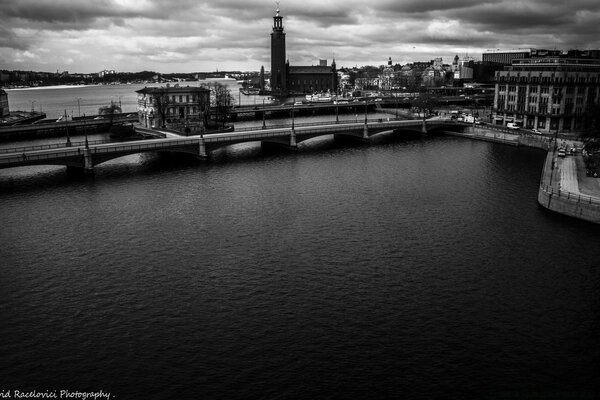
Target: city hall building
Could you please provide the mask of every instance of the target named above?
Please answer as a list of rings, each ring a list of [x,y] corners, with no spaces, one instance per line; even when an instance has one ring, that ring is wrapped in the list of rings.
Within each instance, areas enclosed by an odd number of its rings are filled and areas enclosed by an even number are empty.
[[[304,94],[320,92],[329,92],[333,93],[337,92],[337,74],[335,60],[333,60],[332,65],[328,66],[326,60],[320,60],[319,66],[290,66],[289,61],[286,57],[286,45],[285,40],[286,34],[283,27],[282,16],[277,8],[271,35],[271,75],[270,84],[272,94],[279,95],[296,94]]]
[[[510,122],[516,123],[521,127],[529,129],[535,128],[544,132],[560,132],[579,131],[583,129],[583,115],[587,107],[600,101],[600,60],[597,56],[598,52],[594,51],[588,53],[570,54],[562,56],[521,58],[513,60],[511,65],[496,73],[494,105],[492,112],[494,124],[505,125]]]

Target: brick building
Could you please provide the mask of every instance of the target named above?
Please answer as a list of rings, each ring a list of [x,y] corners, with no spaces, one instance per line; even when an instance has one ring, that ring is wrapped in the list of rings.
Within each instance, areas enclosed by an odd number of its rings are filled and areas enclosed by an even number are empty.
[[[335,59],[329,67],[326,60],[320,60],[319,65],[315,66],[290,66],[289,61],[286,57],[285,33],[279,9],[277,9],[271,34],[271,79],[270,84],[272,93],[278,95],[286,95],[294,93],[305,94],[303,93],[326,92],[337,92],[338,87],[336,66]]]

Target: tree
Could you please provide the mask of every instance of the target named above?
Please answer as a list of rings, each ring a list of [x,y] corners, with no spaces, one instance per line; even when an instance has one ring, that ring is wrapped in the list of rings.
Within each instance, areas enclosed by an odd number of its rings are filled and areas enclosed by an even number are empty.
[[[412,100],[412,106],[423,112],[423,120],[431,113],[437,104],[437,98],[431,94],[426,92],[422,92],[413,102]]]
[[[170,103],[170,98],[167,89],[161,88],[156,92],[154,97],[155,105],[154,107],[157,111],[160,120],[160,124],[161,128],[166,128],[166,120],[168,107]]]
[[[108,106],[103,106],[99,108],[99,115],[108,116],[109,120],[109,125],[112,126],[115,114],[120,113],[122,111],[120,106],[112,101],[111,100],[111,104]]]
[[[594,151],[600,148],[600,103],[589,103],[582,117],[582,124],[583,130],[581,136],[582,139],[585,143],[588,151]]]
[[[211,91],[211,102],[214,106],[215,116],[215,123],[218,124],[218,121],[221,120],[224,128],[225,126],[225,122],[229,117],[231,110],[233,106],[234,100],[230,90],[224,85],[218,82],[214,82],[205,86],[205,87]]]
[[[207,99],[202,93],[198,93],[196,100],[198,108],[198,120],[202,121],[202,125],[204,129],[208,128],[209,123],[208,118],[209,118],[210,104],[210,95]]]

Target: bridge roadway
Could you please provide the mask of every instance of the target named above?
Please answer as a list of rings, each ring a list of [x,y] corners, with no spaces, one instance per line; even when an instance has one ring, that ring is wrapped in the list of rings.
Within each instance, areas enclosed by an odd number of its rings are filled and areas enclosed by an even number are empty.
[[[109,123],[109,116],[105,116],[99,119],[89,118],[83,118],[65,122],[42,122],[30,124],[6,126],[0,127],[0,138],[4,135],[48,132],[67,129],[74,131],[79,130],[92,129]],[[116,114],[113,118],[113,124],[121,124],[127,122],[134,122],[138,120],[137,112],[134,116],[130,117],[129,114]]]
[[[373,108],[378,106],[392,106],[402,108],[409,108],[414,101],[414,97],[407,98],[383,96],[378,99],[374,98],[350,100],[342,103],[326,102],[305,102],[301,105],[285,104],[271,105],[273,104],[261,104],[237,106],[231,109],[231,113],[234,118],[241,114],[248,114],[252,113],[257,114],[268,113],[285,112],[289,113],[293,109],[299,113],[310,111],[337,109],[341,110],[350,109],[356,109],[363,110],[366,104],[368,108]],[[473,103],[475,99],[482,101],[483,99],[475,96],[471,97],[451,96],[439,96],[437,99],[440,105],[447,105],[452,104],[461,105],[465,105]]]
[[[205,160],[210,151],[230,145],[247,142],[273,143],[294,150],[298,143],[315,137],[327,135],[339,135],[353,137],[363,141],[368,141],[370,136],[387,131],[410,131],[422,133],[451,128],[458,129],[470,125],[443,119],[429,119],[425,123],[421,120],[377,120],[368,122],[332,123],[314,126],[287,127],[271,129],[251,130],[217,134],[137,140],[127,142],[90,144],[87,148],[84,143],[69,147],[33,149],[23,152],[18,148],[0,155],[0,168],[8,168],[33,165],[63,165],[69,167],[80,168],[89,173],[93,171],[94,166],[109,160],[132,154],[148,152],[176,152],[192,154]]]

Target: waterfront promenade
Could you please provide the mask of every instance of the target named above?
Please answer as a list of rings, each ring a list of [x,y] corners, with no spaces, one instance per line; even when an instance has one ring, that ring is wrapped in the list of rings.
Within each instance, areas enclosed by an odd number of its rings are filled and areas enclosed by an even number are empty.
[[[600,224],[600,178],[587,177],[585,164],[581,152],[570,155],[568,154],[564,157],[559,157],[557,151],[550,150],[547,155],[542,174],[538,196],[538,201],[543,207],[556,212],[573,217],[595,223]],[[580,146],[579,142],[570,142],[569,146]]]

